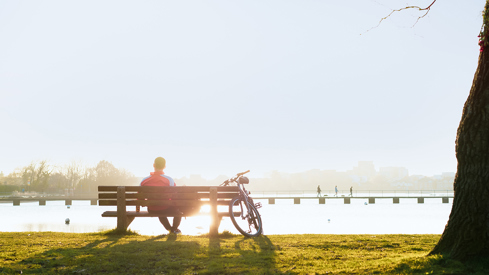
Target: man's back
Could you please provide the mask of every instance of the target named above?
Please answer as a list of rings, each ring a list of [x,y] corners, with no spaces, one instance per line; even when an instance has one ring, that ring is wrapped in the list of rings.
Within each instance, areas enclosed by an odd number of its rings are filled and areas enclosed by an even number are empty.
[[[175,182],[174,181],[171,177],[167,176],[162,172],[152,172],[150,176],[142,180],[141,185],[142,186],[175,186]],[[151,211],[155,211],[164,210],[168,208],[167,206],[152,206],[147,208]]]
[[[151,175],[143,179],[141,183],[141,186],[175,186],[175,184],[174,180],[170,177],[161,172],[161,173],[152,172]]]
[[[153,167],[155,172],[150,173],[150,176],[143,179],[140,185],[143,186],[176,186],[174,180],[170,177],[165,175],[163,171],[166,167],[166,160],[161,157],[157,157],[154,162]],[[159,216],[158,218],[164,227],[169,231],[178,234],[182,232],[178,228],[181,221],[181,217],[177,216],[173,218],[173,227],[169,222],[167,216]],[[148,206],[148,211],[157,211],[164,210],[168,208],[167,206]]]

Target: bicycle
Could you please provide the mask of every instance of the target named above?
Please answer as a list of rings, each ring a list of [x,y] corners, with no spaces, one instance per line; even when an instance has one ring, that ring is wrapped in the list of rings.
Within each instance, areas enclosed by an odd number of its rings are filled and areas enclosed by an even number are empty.
[[[255,204],[249,194],[251,193],[245,189],[244,184],[249,184],[249,178],[242,176],[250,171],[250,170],[239,173],[234,177],[227,180],[222,183],[221,186],[227,186],[231,183],[236,183],[239,189],[239,195],[231,200],[229,207],[229,212],[231,220],[238,231],[245,236],[250,237],[259,236],[263,231],[261,217],[257,209],[261,208],[262,204],[259,202]]]

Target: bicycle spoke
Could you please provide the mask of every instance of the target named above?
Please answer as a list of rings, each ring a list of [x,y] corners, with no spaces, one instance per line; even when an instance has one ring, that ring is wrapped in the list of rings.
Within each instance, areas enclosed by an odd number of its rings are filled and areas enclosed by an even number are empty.
[[[232,201],[230,205],[230,213],[231,219],[233,223],[240,233],[246,236],[257,236],[261,234],[262,230],[262,224],[260,216],[253,204],[244,201],[239,197],[235,197]],[[238,219],[236,216],[240,211],[240,216]]]

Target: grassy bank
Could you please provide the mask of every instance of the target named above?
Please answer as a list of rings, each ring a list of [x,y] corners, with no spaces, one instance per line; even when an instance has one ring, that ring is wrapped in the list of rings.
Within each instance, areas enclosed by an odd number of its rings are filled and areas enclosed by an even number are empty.
[[[489,263],[465,264],[445,259],[441,256],[425,256],[439,239],[440,235],[273,235],[256,238],[245,238],[241,235],[221,234],[220,238],[210,239],[206,236],[164,235],[157,236],[123,235],[116,235],[108,233],[89,233],[85,234],[42,232],[0,233],[0,273],[15,274],[50,273],[91,274],[101,273],[126,274],[270,274],[278,273],[299,274],[471,274],[484,274],[484,268]]]

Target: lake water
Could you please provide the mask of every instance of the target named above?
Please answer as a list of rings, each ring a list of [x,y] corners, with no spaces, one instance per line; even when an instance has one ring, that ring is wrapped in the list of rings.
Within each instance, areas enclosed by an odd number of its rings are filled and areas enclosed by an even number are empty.
[[[328,199],[325,204],[318,204],[318,200],[301,200],[301,204],[293,204],[293,200],[276,200],[276,204],[270,205],[267,200],[255,200],[255,202],[261,201],[263,206],[259,211],[262,216],[264,231],[266,235],[275,234],[441,234],[448,219],[452,205],[452,199],[447,203],[442,203],[440,199],[425,198],[424,204],[418,204],[416,198],[410,199],[401,199],[399,204],[393,204],[391,199],[376,199],[375,204],[365,204],[368,200],[351,198],[351,204],[344,204],[342,199]],[[38,202],[23,203],[19,206],[5,203],[0,205],[1,220],[0,231],[7,232],[18,231],[47,231],[80,233],[87,232],[96,232],[116,228],[117,218],[102,218],[101,214],[108,210],[116,210],[116,207],[104,206],[92,206],[89,201],[73,201],[73,205],[68,208],[63,201],[47,201],[45,206],[39,206]],[[206,216],[183,218],[180,228],[183,234],[190,235],[197,235],[209,232],[210,217]],[[144,235],[159,235],[167,233],[157,218],[136,218],[131,224],[129,228]],[[228,217],[224,217],[219,228],[220,233],[225,230],[239,234]],[[66,218],[70,218],[70,224],[65,224]]]

